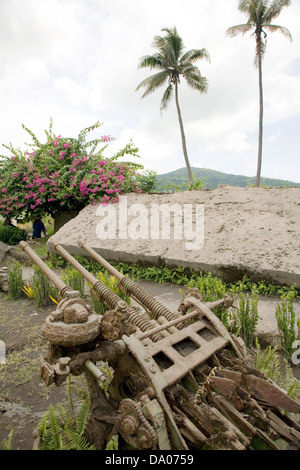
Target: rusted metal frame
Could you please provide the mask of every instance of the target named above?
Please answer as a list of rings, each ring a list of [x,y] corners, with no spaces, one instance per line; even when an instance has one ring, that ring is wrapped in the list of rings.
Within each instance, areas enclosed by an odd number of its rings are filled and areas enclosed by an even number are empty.
[[[182,322],[182,318],[178,318],[171,321],[165,323],[161,325],[143,333],[137,333],[136,335],[139,340],[142,340],[152,335],[162,331],[163,330],[165,330],[170,327],[176,325],[181,322]],[[184,319],[187,320],[196,317],[198,314],[198,312],[194,311],[184,316]]]
[[[167,385],[173,384],[185,377],[187,373],[198,366],[203,363],[214,353],[225,347],[228,341],[219,335],[217,336],[209,342],[207,342],[198,335],[198,331],[202,330],[206,325],[200,320],[189,325],[173,334],[166,337],[155,343],[151,342],[144,346],[147,356],[152,359],[158,354],[162,353],[171,360],[172,365],[161,372],[165,379]],[[190,340],[198,347],[196,349],[186,356],[182,356],[174,347],[183,340]]]
[[[203,302],[191,295],[192,296],[188,296],[183,300],[181,305],[187,310],[189,308],[195,308],[204,316],[210,321],[220,335],[228,341],[231,345],[238,357],[245,362],[245,359],[237,347],[225,326],[223,324],[219,319]]]
[[[177,450],[188,450],[188,447],[179,430],[173,416],[172,411],[167,401],[163,390],[168,384],[155,361],[149,357],[146,350],[141,342],[133,335],[129,337],[123,335],[123,339],[130,351],[146,373],[152,383],[161,407],[166,415],[166,421],[170,434],[170,439],[173,447]]]

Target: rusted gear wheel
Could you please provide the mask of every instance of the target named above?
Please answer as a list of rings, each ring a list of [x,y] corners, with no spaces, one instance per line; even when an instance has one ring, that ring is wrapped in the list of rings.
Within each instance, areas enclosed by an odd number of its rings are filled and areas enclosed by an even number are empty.
[[[141,409],[141,404],[130,399],[123,399],[120,405],[121,414],[124,416],[120,426],[120,431],[126,442],[138,449],[155,449],[157,444],[157,436],[154,429],[144,416]]]
[[[122,330],[122,322],[120,316],[118,316],[114,310],[110,310],[103,314],[101,321],[101,333],[103,337],[104,338],[109,341],[114,341],[118,339]]]
[[[139,444],[139,446],[143,449],[148,449],[153,448],[155,443],[155,447],[156,447],[157,437],[155,432],[153,428],[151,426],[151,430],[149,427],[143,426],[140,426],[137,432],[137,440]]]
[[[124,417],[121,424],[121,428],[123,432],[127,435],[127,434],[130,436],[135,435],[137,430],[139,426],[139,417],[135,407],[135,403],[130,399],[123,399],[120,405],[120,409],[121,413]]]

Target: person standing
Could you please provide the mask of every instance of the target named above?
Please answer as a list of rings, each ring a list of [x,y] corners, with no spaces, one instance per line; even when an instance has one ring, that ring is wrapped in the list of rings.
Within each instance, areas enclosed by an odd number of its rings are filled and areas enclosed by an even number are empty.
[[[41,238],[41,235],[43,232],[45,237],[46,235],[46,230],[44,225],[40,218],[37,218],[33,223],[33,239],[37,238],[37,239]]]

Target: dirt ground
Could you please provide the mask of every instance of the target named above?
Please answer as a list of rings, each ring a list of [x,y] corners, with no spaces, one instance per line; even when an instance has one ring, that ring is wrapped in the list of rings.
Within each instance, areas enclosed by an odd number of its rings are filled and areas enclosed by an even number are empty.
[[[39,369],[40,355],[45,352],[46,344],[41,335],[41,325],[52,309],[39,309],[33,301],[28,299],[21,299],[12,303],[5,294],[0,294],[0,339],[6,344],[6,365],[0,365],[0,450],[2,441],[8,438],[9,433],[13,428],[13,445],[12,450],[31,450],[33,445],[32,433],[44,412],[48,409],[50,403],[55,404],[66,400],[66,390],[64,385],[58,388],[53,386],[47,387],[39,376]]]

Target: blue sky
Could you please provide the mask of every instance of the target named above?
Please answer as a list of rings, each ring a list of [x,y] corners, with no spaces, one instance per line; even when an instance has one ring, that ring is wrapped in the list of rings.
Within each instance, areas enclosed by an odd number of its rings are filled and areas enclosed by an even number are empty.
[[[161,116],[160,105],[163,88],[142,100],[142,91],[135,92],[137,86],[151,71],[137,68],[140,57],[155,52],[151,46],[153,37],[161,32],[161,28],[176,26],[187,49],[206,47],[210,55],[211,62],[199,61],[197,65],[209,83],[208,94],[201,95],[181,81],[179,95],[186,134],[189,157],[192,166],[209,168],[235,174],[255,176],[257,157],[258,99],[258,72],[253,65],[255,42],[250,34],[233,38],[226,37],[226,28],[246,21],[244,15],[238,11],[238,0],[162,0],[129,0],[4,0],[0,0],[0,92],[1,110],[0,115],[1,143],[12,144],[26,150],[25,142],[30,142],[29,136],[22,128],[22,122],[42,140],[52,116],[56,135],[76,137],[79,131],[99,120],[103,125],[99,131],[99,135],[110,134],[116,139],[107,150],[108,157],[131,140],[139,147],[140,161],[146,168],[164,173],[184,166],[178,122],[174,101]],[[294,0],[276,20],[276,24],[288,27],[293,37],[292,43],[279,33],[269,33],[263,68],[264,94],[264,135],[262,175],[300,182],[300,27],[300,0]],[[0,153],[8,156],[8,152],[3,146]]]

